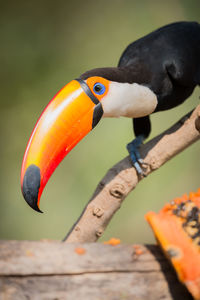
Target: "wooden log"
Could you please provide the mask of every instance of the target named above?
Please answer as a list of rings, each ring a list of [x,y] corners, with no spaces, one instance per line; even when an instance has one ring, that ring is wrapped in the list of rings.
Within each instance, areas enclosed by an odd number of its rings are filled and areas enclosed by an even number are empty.
[[[124,245],[112,246],[98,243],[94,244],[69,244],[53,241],[38,242],[22,241],[0,241],[0,300],[26,300],[24,299],[38,300],[42,299],[49,300],[71,300],[75,299],[84,300],[115,300],[119,299],[128,300],[133,299],[137,300],[178,299],[192,299],[190,295],[185,288],[178,280],[171,266],[161,252],[158,246],[148,245],[144,246]]]

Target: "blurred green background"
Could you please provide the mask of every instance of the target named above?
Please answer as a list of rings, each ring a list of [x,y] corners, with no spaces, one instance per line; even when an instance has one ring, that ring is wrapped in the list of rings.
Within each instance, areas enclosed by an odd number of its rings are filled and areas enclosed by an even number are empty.
[[[25,147],[34,125],[41,112],[52,97],[61,87],[87,70],[97,67],[116,66],[122,52],[129,43],[157,28],[171,22],[182,20],[193,20],[200,21],[200,0],[136,1],[132,0],[70,1],[27,1],[0,1],[0,30],[1,42],[0,65],[1,104],[0,117],[1,139],[0,158],[1,162],[0,195],[0,239],[33,239],[37,240],[43,238],[62,239],[75,221],[92,194],[97,184],[111,166],[126,156],[126,145],[133,137],[131,120],[123,118],[119,119],[105,119],[68,155],[52,176],[43,194],[40,207],[45,213],[39,214],[30,209],[23,199],[20,189],[20,169]],[[165,203],[173,198],[197,189],[200,185],[199,177],[200,171],[200,144],[196,143],[139,184],[124,202],[121,208],[114,217],[107,229],[102,240],[112,237],[118,237],[125,243],[139,242],[143,243],[152,242],[154,238],[144,218],[144,214],[150,210],[158,211]],[[153,129],[151,138],[167,128],[184,114],[198,104],[200,92],[197,88],[192,97],[183,105],[171,111],[156,114],[152,116]]]

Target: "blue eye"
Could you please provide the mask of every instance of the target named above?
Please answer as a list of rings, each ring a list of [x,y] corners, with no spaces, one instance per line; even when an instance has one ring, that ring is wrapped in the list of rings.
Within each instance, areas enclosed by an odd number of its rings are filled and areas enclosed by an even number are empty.
[[[93,87],[93,91],[97,94],[100,95],[104,94],[104,93],[106,89],[104,85],[100,83],[95,83]]]

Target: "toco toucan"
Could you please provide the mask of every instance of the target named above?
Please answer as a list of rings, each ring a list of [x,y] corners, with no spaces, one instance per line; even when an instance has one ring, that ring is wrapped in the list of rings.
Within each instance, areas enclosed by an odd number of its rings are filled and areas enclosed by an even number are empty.
[[[102,117],[128,117],[133,119],[134,131],[136,138],[126,146],[132,161],[138,173],[142,175],[142,166],[143,162],[139,154],[139,148],[142,143],[149,135],[151,128],[149,114],[156,112],[170,109],[177,106],[186,100],[192,93],[195,87],[200,84],[200,25],[195,22],[177,22],[165,26],[130,44],[123,53],[117,67],[99,68],[88,71],[83,74],[77,79],[73,80],[65,86],[57,93],[44,110],[36,124],[28,143],[24,156],[21,174],[21,186],[23,195],[27,203],[36,211],[40,211],[39,203],[42,192],[48,180],[55,169],[62,160],[77,143],[96,126]]]

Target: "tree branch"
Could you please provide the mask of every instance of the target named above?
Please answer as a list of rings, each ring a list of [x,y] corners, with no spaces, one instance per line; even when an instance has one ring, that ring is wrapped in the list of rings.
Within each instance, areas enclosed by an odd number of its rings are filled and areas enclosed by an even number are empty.
[[[139,178],[135,170],[132,166],[129,156],[119,162],[109,170],[105,176],[98,185],[92,197],[87,204],[79,218],[65,238],[64,241],[71,242],[95,242],[103,233],[115,212],[120,208],[122,202],[135,187],[142,178]],[[195,142],[200,138],[200,104],[195,110],[187,114],[166,131],[154,138],[141,147],[141,156],[148,165],[146,168],[145,173],[147,175],[154,171],[189,146]]]

